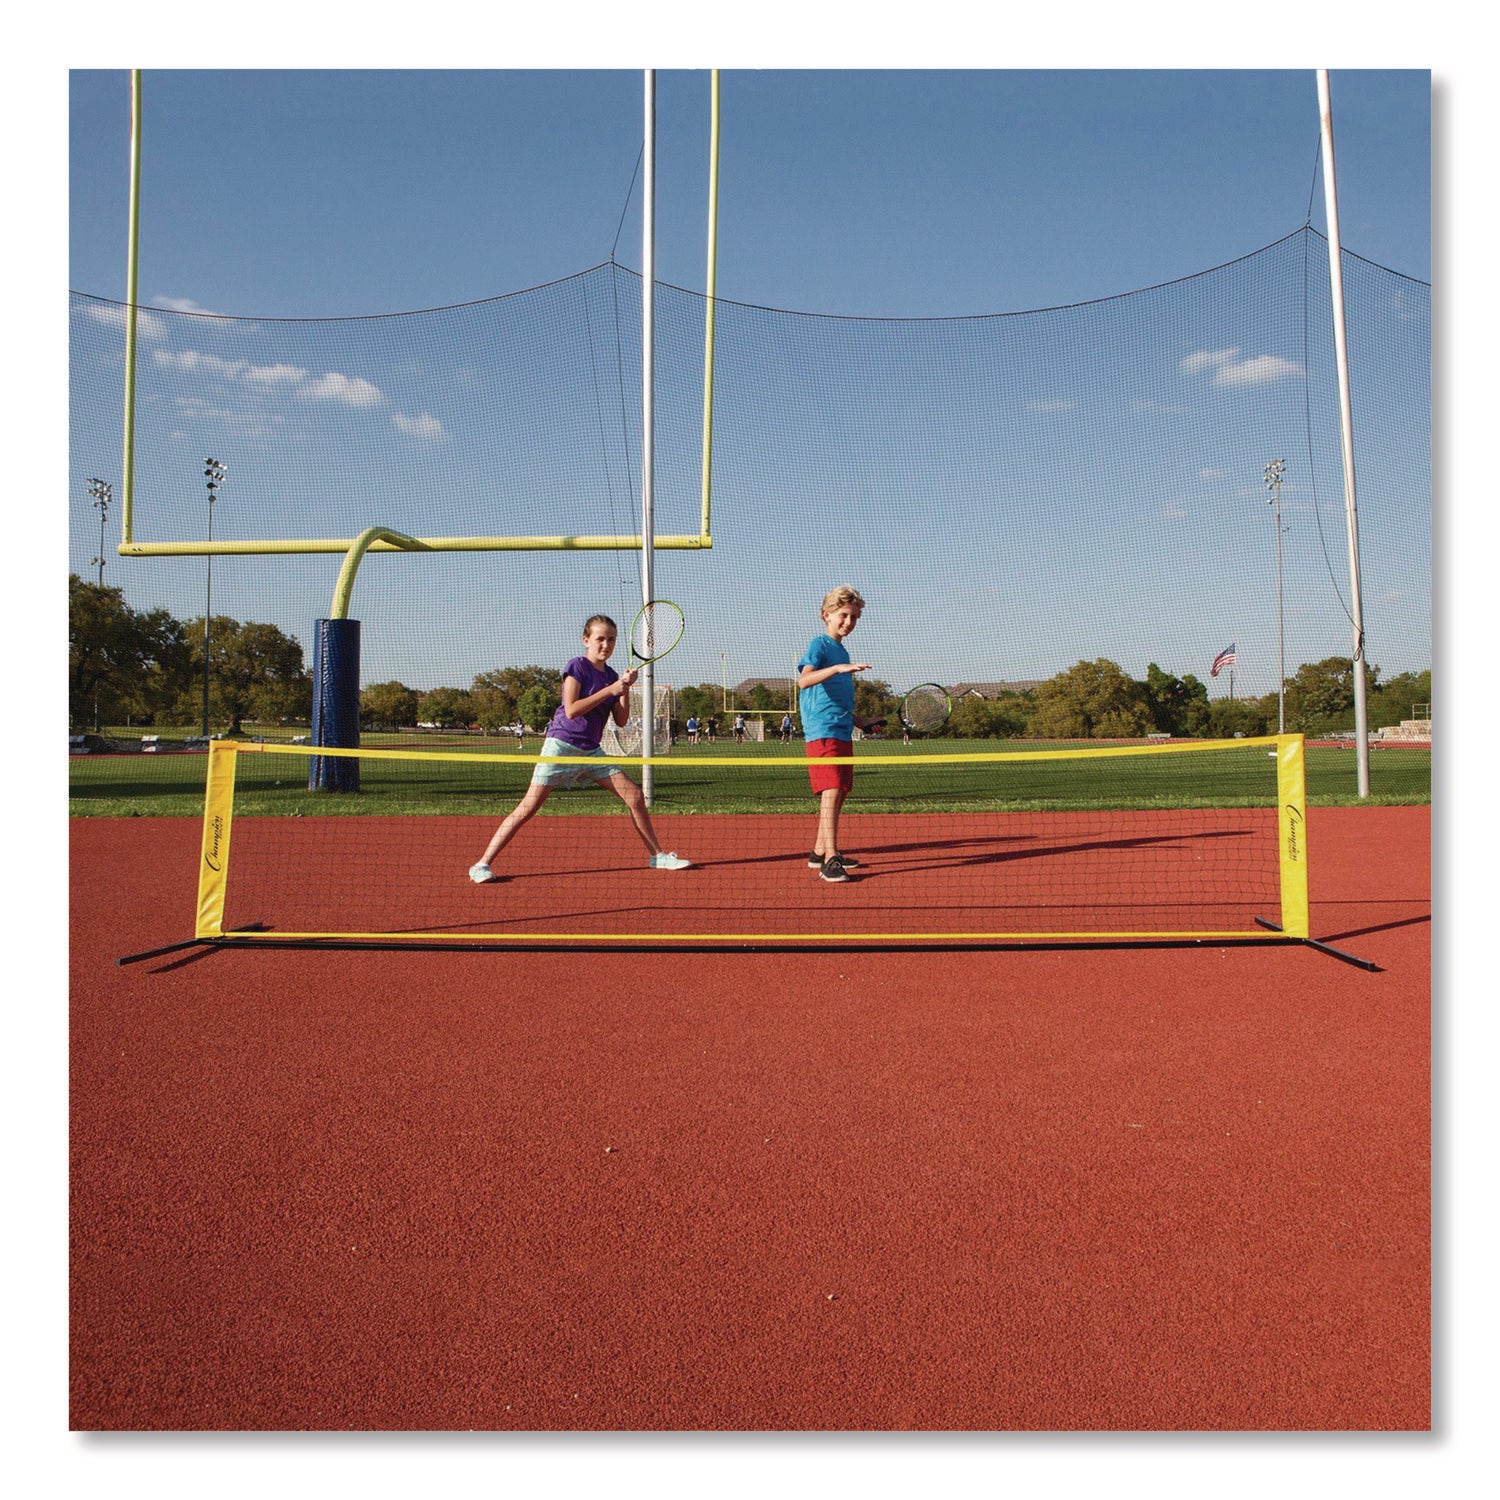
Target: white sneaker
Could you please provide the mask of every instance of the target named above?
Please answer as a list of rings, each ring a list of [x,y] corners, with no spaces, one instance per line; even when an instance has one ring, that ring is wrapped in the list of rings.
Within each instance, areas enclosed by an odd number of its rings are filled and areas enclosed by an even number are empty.
[[[679,856],[674,852],[663,852],[650,857],[649,867],[653,869],[679,870],[691,868],[691,862]]]
[[[469,871],[469,878],[475,883],[479,884],[492,882],[496,879],[488,863],[480,862],[472,866]]]

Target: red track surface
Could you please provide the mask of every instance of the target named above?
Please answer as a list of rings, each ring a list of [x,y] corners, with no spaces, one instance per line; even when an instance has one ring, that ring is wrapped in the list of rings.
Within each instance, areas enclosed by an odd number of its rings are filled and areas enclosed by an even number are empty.
[[[71,1424],[77,1429],[1426,1429],[1430,1422],[1430,824],[1427,809],[1315,809],[1308,820],[1314,933],[1382,967],[1372,974],[1300,947],[906,953],[692,954],[195,951],[121,968],[114,960],[190,933],[199,829],[189,821],[77,820],[71,826]]]

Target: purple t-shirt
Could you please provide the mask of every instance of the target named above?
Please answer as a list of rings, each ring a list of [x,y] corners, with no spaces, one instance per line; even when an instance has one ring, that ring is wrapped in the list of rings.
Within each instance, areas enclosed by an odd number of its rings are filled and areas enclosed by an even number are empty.
[[[547,726],[547,736],[580,750],[591,751],[600,747],[603,732],[616,700],[610,699],[596,706],[582,717],[569,717],[561,703]],[[618,680],[618,674],[609,666],[597,667],[581,654],[569,661],[563,672],[563,678],[573,677],[579,686],[578,698],[588,698]]]

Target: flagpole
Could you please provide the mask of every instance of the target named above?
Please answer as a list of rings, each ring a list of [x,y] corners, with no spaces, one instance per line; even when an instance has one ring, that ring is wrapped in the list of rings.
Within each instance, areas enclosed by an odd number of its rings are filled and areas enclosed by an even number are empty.
[[[1236,663],[1236,645],[1232,642],[1230,646],[1216,656],[1210,668],[1210,678],[1215,680],[1223,668],[1229,668],[1229,701],[1234,701],[1234,674],[1233,669]]]

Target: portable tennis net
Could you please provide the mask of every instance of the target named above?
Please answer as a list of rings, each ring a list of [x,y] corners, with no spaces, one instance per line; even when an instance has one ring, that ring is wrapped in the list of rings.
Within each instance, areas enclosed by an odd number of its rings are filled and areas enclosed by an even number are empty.
[[[1304,740],[1287,735],[1229,741],[858,754],[839,843],[859,863],[845,884],[822,881],[812,859],[817,807],[801,748],[654,758],[652,819],[661,844],[692,860],[687,871],[654,870],[622,802],[605,788],[557,791],[494,861],[495,882],[476,886],[467,876],[497,824],[521,796],[538,759],[532,755],[216,742],[209,753],[194,942],[315,946],[932,946],[1310,941]],[[342,796],[309,788],[312,758],[331,755],[360,757],[359,792]],[[643,761],[622,757],[619,768],[639,780]]]

